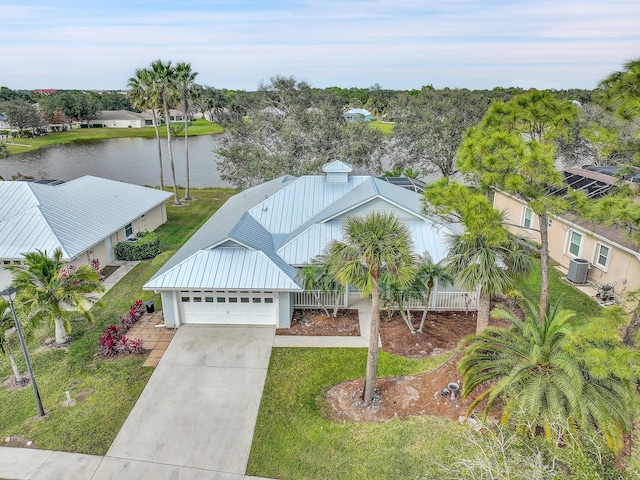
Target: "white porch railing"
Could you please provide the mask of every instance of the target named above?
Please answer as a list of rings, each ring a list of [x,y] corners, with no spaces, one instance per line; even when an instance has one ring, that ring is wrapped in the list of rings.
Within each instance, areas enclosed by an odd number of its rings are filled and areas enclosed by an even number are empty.
[[[336,301],[339,308],[345,306],[345,296],[343,291],[325,292],[318,291],[317,293],[318,299],[312,291],[305,291],[301,292],[295,292],[294,307],[306,309],[312,309],[321,308],[318,301],[319,297],[321,304],[328,308],[334,308],[336,305]]]
[[[476,311],[478,306],[478,296],[477,292],[437,292],[432,295],[431,301],[430,310],[453,311]],[[333,292],[316,292],[321,302],[326,308],[334,308],[337,302],[338,308],[345,307],[345,294],[341,291]],[[305,309],[311,309],[320,308],[316,297],[312,291],[295,292],[294,307]],[[413,310],[421,310],[425,307],[418,299],[409,299],[405,304],[405,308],[407,307]]]

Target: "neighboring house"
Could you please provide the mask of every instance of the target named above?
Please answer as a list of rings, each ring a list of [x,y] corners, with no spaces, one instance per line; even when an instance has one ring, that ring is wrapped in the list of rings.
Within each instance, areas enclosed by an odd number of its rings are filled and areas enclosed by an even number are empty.
[[[349,122],[361,121],[363,120],[368,122],[373,120],[373,115],[368,110],[359,108],[354,108],[347,111],[343,114],[346,121]]]
[[[0,181],[0,291],[11,283],[11,274],[4,269],[4,265],[23,262],[24,254],[38,250],[50,253],[60,248],[63,253],[63,260],[72,265],[88,264],[97,259],[102,267],[114,259],[113,249],[116,244],[141,231],[152,231],[166,221],[165,201],[172,195],[168,192],[91,176],[85,176],[69,182],[54,182]]]
[[[140,113],[123,110],[109,111],[97,111],[96,118],[88,121],[88,125],[106,128],[141,128],[153,126],[153,116],[151,110],[146,110]],[[184,122],[184,114],[179,110],[169,109],[170,122]],[[157,114],[157,117],[161,123],[163,123],[161,114]]]
[[[144,128],[146,125],[147,117],[140,113],[123,110],[112,111],[108,110],[106,111],[97,111],[95,119],[88,120],[88,125],[106,128]]]
[[[5,114],[1,113],[0,114],[0,129],[9,129],[11,128],[8,118]]]
[[[567,279],[578,284],[592,283],[595,287],[609,283],[614,286],[616,298],[626,290],[640,289],[640,249],[622,229],[607,226],[580,218],[572,214],[567,213],[553,217],[549,220],[549,255],[567,271]],[[498,209],[506,212],[511,231],[539,242],[539,220],[526,203],[501,191],[495,191],[494,206]],[[584,191],[588,198],[595,199],[604,195],[620,180],[609,175],[581,169],[572,169],[564,171],[566,183],[574,189]]]
[[[145,285],[143,289],[161,292],[165,324],[173,328],[187,323],[262,324],[289,327],[294,307],[316,307],[308,293],[303,291],[297,279],[298,268],[313,261],[334,240],[343,240],[343,222],[350,216],[362,216],[374,211],[394,213],[404,221],[411,232],[415,254],[428,253],[436,263],[446,256],[448,246],[447,237],[451,232],[447,227],[422,214],[423,202],[420,194],[371,176],[351,175],[352,167],[337,160],[324,165],[325,175],[296,177],[284,176],[241,192],[228,200]],[[431,308],[470,310],[475,309],[476,293],[440,288],[433,296]],[[348,306],[348,289],[341,296],[340,306]]]

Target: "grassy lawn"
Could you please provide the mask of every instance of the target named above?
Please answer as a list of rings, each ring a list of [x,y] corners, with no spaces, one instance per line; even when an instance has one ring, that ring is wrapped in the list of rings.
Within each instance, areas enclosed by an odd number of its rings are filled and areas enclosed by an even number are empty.
[[[37,448],[87,453],[101,455],[105,454],[146,384],[154,369],[141,366],[146,357],[128,357],[106,360],[96,355],[98,337],[107,325],[117,322],[136,299],[153,300],[160,306],[159,295],[142,290],[142,286],[165,261],[233,194],[233,190],[217,189],[193,190],[198,199],[188,206],[178,207],[167,206],[168,222],[155,231],[160,234],[163,253],[153,260],[142,262],[103,297],[104,306],[94,307],[95,323],[88,324],[79,318],[73,320],[71,333],[74,341],[67,350],[37,351],[44,339],[52,334],[52,330],[43,325],[36,332],[29,344],[30,355],[44,407],[48,414],[45,419],[38,419],[35,400],[31,386],[14,392],[0,387],[0,432],[2,437],[16,435],[34,440]],[[64,407],[65,391],[70,391],[72,398],[78,398],[78,394],[87,395],[84,400],[71,407]],[[0,378],[5,379],[12,373],[6,357],[0,357]],[[14,352],[22,371],[26,371],[18,347],[14,347]]]
[[[549,273],[550,280],[549,293],[550,304],[555,305],[558,301],[562,301],[564,308],[574,311],[580,316],[595,317],[599,315],[602,307],[588,296],[572,286],[565,280],[562,274],[552,267]],[[539,262],[536,262],[535,267],[529,276],[521,280],[517,283],[516,288],[526,297],[538,305],[540,293],[540,267]]]
[[[393,420],[381,423],[337,423],[326,419],[321,412],[325,405],[324,395],[331,386],[346,380],[364,377],[365,370],[366,349],[294,349],[274,348],[272,355],[246,474],[271,478],[294,479],[343,479],[366,478],[413,479],[441,478],[451,448],[461,448],[453,434],[460,428],[458,423],[435,417],[416,417],[405,420]],[[379,376],[408,375],[430,370],[444,362],[448,356],[425,359],[411,360],[380,352]]]
[[[14,143],[28,145],[24,146],[8,144],[9,152],[13,155],[33,150],[50,145],[59,144],[70,143],[78,141],[87,141],[102,140],[116,138],[131,138],[135,137],[144,138],[155,138],[155,128],[147,127],[149,128],[92,128],[74,129],[64,132],[49,133],[44,136],[31,139],[19,138],[12,141]],[[199,119],[192,122],[189,128],[189,135],[193,136],[217,133],[221,133],[222,129],[219,125],[211,123],[203,119]],[[163,126],[160,130],[162,136],[166,138],[166,130]],[[184,136],[183,132],[177,136]]]
[[[366,353],[364,349],[277,349],[273,350],[259,413],[247,473],[251,475],[291,480],[298,479],[404,478],[409,479],[442,478],[448,474],[446,467],[453,451],[464,453],[466,446],[456,433],[460,431],[459,424],[441,418],[425,416],[374,424],[338,423],[326,419],[321,412],[326,405],[324,395],[331,386],[346,380],[365,377]],[[551,270],[551,301],[562,298],[565,306],[587,316],[595,317],[602,309],[588,297],[565,282],[556,270]],[[426,360],[405,359],[381,351],[378,376],[410,375],[427,371],[446,361],[446,355]],[[517,286],[525,295],[537,301],[540,289],[539,268]],[[636,452],[630,461],[635,462]]]
[[[393,129],[394,123],[372,122],[369,125],[373,128],[377,129],[381,131],[386,134],[391,134],[393,133]]]

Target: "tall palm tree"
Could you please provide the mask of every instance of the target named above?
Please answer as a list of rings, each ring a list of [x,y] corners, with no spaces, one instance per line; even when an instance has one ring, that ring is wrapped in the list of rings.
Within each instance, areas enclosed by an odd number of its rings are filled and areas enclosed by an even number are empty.
[[[161,106],[161,101],[160,96],[153,79],[150,69],[136,69],[134,77],[129,78],[128,85],[128,95],[134,107],[142,110],[147,109],[151,110],[156,137],[160,172],[160,186],[164,191],[163,164],[159,125],[159,119],[158,112]]]
[[[489,387],[470,404],[470,412],[483,400],[487,399],[484,411],[485,415],[499,398],[505,401],[504,422],[511,415],[521,415],[530,427],[532,433],[541,428],[551,440],[550,425],[557,424],[560,418],[582,431],[596,427],[612,449],[617,450],[623,445],[623,434],[631,429],[631,409],[636,401],[633,374],[627,363],[632,352],[621,347],[616,325],[609,322],[610,328],[606,326],[606,319],[599,319],[595,329],[593,319],[581,320],[572,312],[556,307],[541,316],[531,302],[525,301],[525,319],[521,320],[505,308],[494,309],[494,316],[509,320],[512,324],[510,330],[491,326],[481,334],[469,337],[469,346],[458,366],[463,378],[462,396],[467,396],[480,387]]]
[[[180,102],[182,106],[185,129],[185,154],[186,176],[186,184],[184,200],[191,200],[190,193],[189,151],[188,146],[188,135],[189,113],[191,106],[195,96],[194,81],[198,73],[191,70],[191,64],[184,62],[178,62],[175,68],[176,79],[175,84],[176,91]]]
[[[174,205],[181,205],[179,197],[175,173],[175,168],[172,150],[172,139],[170,127],[170,106],[175,102],[176,94],[176,76],[175,69],[172,65],[171,61],[164,63],[159,59],[151,63],[150,69],[150,73],[154,83],[154,87],[158,92],[161,102],[163,110],[167,135],[167,143],[172,177],[174,196]]]
[[[14,327],[14,318],[8,302],[0,298],[0,353],[6,355],[9,359],[15,379],[16,384],[22,384],[24,380],[20,372],[16,361],[10,347],[10,333]],[[26,334],[29,330],[29,329],[24,329]]]
[[[18,289],[17,302],[30,320],[37,322],[48,319],[55,327],[55,342],[62,345],[68,341],[67,333],[71,330],[69,319],[72,311],[80,312],[87,321],[93,321],[93,317],[88,308],[95,301],[86,295],[104,291],[97,272],[88,265],[82,265],[76,268],[68,267],[62,260],[62,252],[58,248],[50,258],[45,251],[37,251],[26,254],[24,263],[19,265],[6,265],[13,275],[13,286]]]
[[[533,264],[530,251],[516,243],[507,241],[493,241],[492,235],[476,234],[468,231],[464,233],[452,236],[450,248],[445,263],[448,274],[461,286],[469,290],[479,289],[479,298],[476,333],[480,333],[488,327],[490,312],[490,302],[491,296],[505,292],[515,278],[530,271]]]
[[[371,295],[372,309],[367,363],[363,399],[367,403],[372,401],[377,374],[378,347],[380,324],[380,312],[379,305],[380,299],[379,282],[383,274],[394,277],[399,287],[406,287],[414,276],[414,259],[411,253],[411,240],[407,227],[395,215],[375,212],[362,218],[351,217],[346,220],[344,227],[344,238],[342,242],[334,242],[329,245],[326,257],[331,275],[340,283],[344,285],[350,284],[358,287],[364,297]]]

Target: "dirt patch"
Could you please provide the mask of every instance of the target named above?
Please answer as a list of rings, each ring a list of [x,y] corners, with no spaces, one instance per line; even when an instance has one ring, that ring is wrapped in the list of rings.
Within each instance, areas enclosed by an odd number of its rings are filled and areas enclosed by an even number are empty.
[[[22,374],[23,382],[21,383],[17,383],[14,375],[13,374],[4,379],[0,385],[4,389],[12,391],[20,390],[27,387],[31,386],[30,375],[26,372]]]
[[[6,447],[27,448],[35,448],[35,442],[20,436],[14,435],[5,437],[1,445]]]
[[[347,309],[339,310],[335,319],[331,316],[327,317],[324,311],[320,310],[305,310],[299,309],[294,311],[290,328],[282,328],[276,329],[276,335],[309,336],[360,336],[358,311],[354,309]]]
[[[44,340],[43,344],[36,349],[34,353],[40,353],[55,350],[62,350],[67,351],[69,347],[73,342],[73,341],[69,336],[69,340],[63,344],[59,344],[55,342],[55,337],[49,337]]]
[[[100,277],[101,275],[103,281],[111,275],[120,268],[120,266],[114,265],[108,265],[106,266],[100,270]]]
[[[399,313],[394,313],[390,318],[385,311],[381,317],[381,332],[382,350],[409,358],[424,358],[436,355],[455,349],[463,338],[474,333],[476,329],[477,316],[475,312],[430,312],[427,316],[422,333],[411,334],[408,326]],[[413,327],[419,329],[422,312],[416,311],[411,314]],[[490,325],[506,328],[511,323],[503,320],[491,319]]]
[[[374,401],[367,405],[362,400],[364,378],[339,384],[331,388],[325,396],[330,408],[324,414],[334,420],[356,422],[380,422],[395,418],[402,418],[421,415],[433,415],[455,420],[467,413],[469,406],[481,391],[474,392],[474,395],[463,400],[459,394],[441,394],[450,382],[455,382],[462,387],[460,375],[456,368],[460,354],[433,371],[415,376],[382,378],[377,380]],[[494,404],[489,415],[499,419],[502,406]],[[480,414],[485,407],[482,402],[475,410]]]

